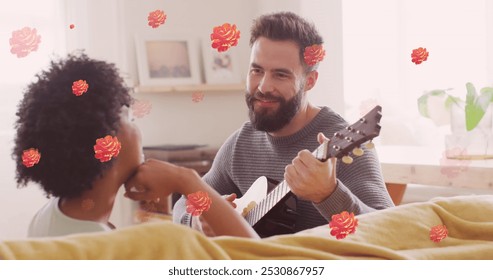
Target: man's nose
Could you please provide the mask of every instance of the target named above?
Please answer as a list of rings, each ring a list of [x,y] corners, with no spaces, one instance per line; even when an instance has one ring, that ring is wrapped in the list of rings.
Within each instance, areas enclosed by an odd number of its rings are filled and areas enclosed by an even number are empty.
[[[261,93],[267,93],[272,92],[274,88],[272,80],[267,76],[269,75],[264,75],[259,84],[258,89]]]

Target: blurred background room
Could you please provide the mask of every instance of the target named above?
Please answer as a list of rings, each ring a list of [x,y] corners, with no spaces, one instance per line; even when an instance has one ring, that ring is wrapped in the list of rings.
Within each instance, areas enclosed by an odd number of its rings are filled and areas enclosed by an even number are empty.
[[[91,57],[116,63],[138,103],[134,109],[137,124],[142,131],[144,146],[202,146],[216,148],[248,119],[244,96],[249,57],[249,30],[252,20],[261,14],[278,11],[293,11],[313,22],[324,36],[326,55],[319,68],[319,79],[314,89],[309,92],[309,99],[316,105],[331,107],[352,123],[378,103],[383,107],[382,130],[375,142],[378,152],[380,146],[398,147],[401,151],[409,147],[424,147],[440,154],[446,150],[444,138],[451,132],[449,111],[442,108],[441,100],[430,99],[427,103],[428,119],[419,113],[418,100],[423,93],[438,89],[451,89],[448,93],[462,98],[466,96],[466,83],[471,82],[479,89],[493,86],[493,16],[493,0],[432,1],[418,0],[313,0],[309,1],[293,0],[274,1],[268,0],[179,0],[170,1],[154,0],[144,1],[122,0],[18,0],[5,3],[0,11],[0,168],[0,239],[24,238],[31,218],[47,200],[41,190],[33,184],[21,189],[16,188],[14,163],[11,156],[13,145],[15,113],[24,88],[35,79],[35,74],[46,67],[51,59],[82,48]],[[148,40],[169,40],[186,43],[190,69],[184,70],[191,79],[183,82],[159,73],[157,78],[147,77],[142,73],[146,67],[154,67],[144,44]],[[493,193],[493,175],[485,175],[486,187],[466,188],[458,183],[447,186],[435,186],[409,183],[401,203],[424,201],[437,196],[443,196]],[[229,57],[216,57],[210,50],[210,35],[214,27],[225,23],[235,24],[241,33],[238,45],[228,51]],[[9,40],[14,32],[25,27],[35,28],[42,39],[38,49],[20,58],[10,52]],[[113,212],[112,222],[118,227],[130,225],[134,222],[135,205],[120,197]],[[155,29],[148,25],[149,12],[162,9],[166,15],[165,23]],[[411,52],[421,46],[429,51],[428,59],[418,65],[411,61]],[[491,104],[484,118],[493,119]],[[212,64],[223,68],[219,74]]]

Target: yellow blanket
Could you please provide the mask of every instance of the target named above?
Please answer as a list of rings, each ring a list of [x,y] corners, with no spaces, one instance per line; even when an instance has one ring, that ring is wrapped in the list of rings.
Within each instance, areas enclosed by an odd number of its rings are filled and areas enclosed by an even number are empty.
[[[292,235],[279,236],[258,240],[230,237],[207,238],[199,233],[186,227],[168,222],[150,223],[131,227],[107,233],[97,233],[54,238],[6,241],[0,242],[0,259],[7,259],[493,259],[493,196],[468,196],[466,197],[443,198],[424,203],[410,204],[358,216],[359,224],[355,232],[344,239],[338,240],[331,236],[329,226],[322,226]],[[444,223],[448,230],[448,236],[437,244],[429,239],[430,227]]]

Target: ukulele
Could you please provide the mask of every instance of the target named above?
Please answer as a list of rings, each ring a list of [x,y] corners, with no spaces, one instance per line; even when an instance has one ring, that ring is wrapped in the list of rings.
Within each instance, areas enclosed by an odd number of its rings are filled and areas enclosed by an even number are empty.
[[[294,233],[295,223],[297,215],[296,211],[297,197],[291,192],[286,180],[280,183],[274,182],[263,176],[257,179],[242,197],[234,201],[237,206],[236,211],[245,218],[261,237],[266,237],[274,235]],[[335,133],[333,137],[323,142],[312,154],[320,161],[325,161],[329,158],[334,157],[341,159],[344,164],[351,164],[353,159],[349,154],[356,156],[361,156],[364,152],[360,145],[370,140],[365,146],[370,149],[374,147],[371,140],[379,135],[381,127],[379,123],[381,116],[381,106],[376,106],[357,122]]]

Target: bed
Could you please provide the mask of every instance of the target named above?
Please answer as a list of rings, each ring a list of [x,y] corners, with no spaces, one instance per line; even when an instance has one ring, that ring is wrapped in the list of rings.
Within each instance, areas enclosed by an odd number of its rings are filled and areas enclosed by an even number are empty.
[[[173,259],[177,260],[188,259],[367,259],[493,259],[493,196],[488,195],[480,196],[464,196],[448,198],[437,198],[427,202],[409,204],[358,216],[358,225],[355,233],[339,240],[332,236],[328,225],[318,227],[291,235],[277,236],[259,240],[231,237],[221,237],[209,238],[189,228],[169,222],[159,222],[143,224],[105,233],[82,234],[55,238],[12,240],[0,241],[0,258],[5,259]],[[448,236],[439,242],[430,241],[430,229],[437,225],[445,225],[448,231]]]

